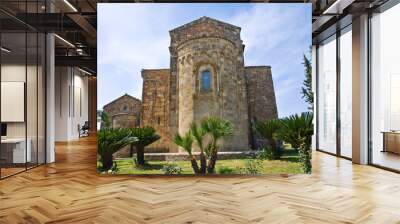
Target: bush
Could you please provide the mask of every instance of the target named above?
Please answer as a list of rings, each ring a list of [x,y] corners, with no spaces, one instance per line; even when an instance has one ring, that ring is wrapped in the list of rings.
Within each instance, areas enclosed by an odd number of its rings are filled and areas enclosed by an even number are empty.
[[[311,161],[311,141],[313,133],[313,114],[309,112],[306,112],[299,115],[297,114],[281,119],[281,127],[278,133],[279,137],[286,142],[291,144],[295,148],[299,148],[300,160],[302,162],[304,173],[311,173],[312,166]]]
[[[144,161],[144,165],[139,164],[136,156],[133,156],[132,159],[133,165],[137,168],[143,169],[149,166],[150,166],[148,162],[149,161]]]
[[[171,164],[165,164],[162,169],[163,172],[164,170],[164,174],[168,175],[175,174],[181,174],[182,172],[181,166],[180,168],[177,164],[173,164],[173,163]]]
[[[256,133],[265,140],[267,140],[267,147],[271,148],[274,151],[278,150],[279,145],[278,144],[277,133],[280,128],[280,124],[279,120],[275,119],[271,119],[273,120],[260,121],[256,122],[255,129],[256,129]]]
[[[102,174],[117,174],[119,170],[117,163],[114,160],[112,167],[108,170],[104,170],[104,168],[100,165],[97,166],[97,171]]]
[[[118,173],[119,169],[117,164],[114,160],[113,165],[109,171],[108,169],[108,173],[110,174],[114,174]]]
[[[258,153],[257,151],[257,155],[256,158],[262,160],[273,160],[273,154],[272,150],[268,147],[266,147],[262,148]]]
[[[223,166],[217,168],[219,169],[217,170],[219,174],[233,174],[235,170],[229,167]]]
[[[283,151],[282,147],[276,147],[275,150],[273,150],[269,147],[263,147],[257,154],[257,158],[261,160],[275,160],[280,159],[283,153]]]
[[[242,174],[250,174],[254,175],[255,174],[259,174],[261,171],[263,167],[263,162],[261,160],[255,159],[249,159],[245,161],[245,165],[243,169],[242,167]]]
[[[136,146],[137,164],[141,166],[145,166],[144,153],[145,147],[150,144],[160,139],[160,137],[156,132],[154,128],[150,127],[135,127],[137,128],[132,128],[128,129],[131,131],[131,136],[136,138],[138,140],[131,144],[130,155],[132,158],[133,154],[133,150],[132,146]]]
[[[217,156],[220,145],[219,140],[227,136],[230,136],[233,132],[233,127],[230,122],[220,118],[216,117],[207,117],[201,120],[200,127],[195,123],[191,123],[189,131],[183,134],[176,133],[174,140],[174,143],[179,146],[187,152],[189,156],[188,156],[195,174],[203,174],[207,173],[211,174],[215,173],[215,168],[217,160]],[[200,168],[197,162],[196,158],[192,153],[192,144],[196,142],[200,150]],[[205,137],[209,138],[209,141],[203,142]]]
[[[98,131],[97,134],[97,141],[98,145],[97,150],[100,163],[101,161],[101,166],[100,170],[105,171],[110,170],[113,166],[113,154],[122,148],[135,142],[139,139],[131,136],[131,132],[127,129],[120,128],[118,129],[105,128]]]

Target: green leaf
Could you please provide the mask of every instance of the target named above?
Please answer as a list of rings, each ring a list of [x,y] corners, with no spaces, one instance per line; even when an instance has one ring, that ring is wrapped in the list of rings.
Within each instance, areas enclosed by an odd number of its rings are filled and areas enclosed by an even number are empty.
[[[176,134],[174,139],[174,143],[181,147],[191,156],[192,156],[192,151],[193,137],[190,131],[184,135],[182,136],[178,133]]]

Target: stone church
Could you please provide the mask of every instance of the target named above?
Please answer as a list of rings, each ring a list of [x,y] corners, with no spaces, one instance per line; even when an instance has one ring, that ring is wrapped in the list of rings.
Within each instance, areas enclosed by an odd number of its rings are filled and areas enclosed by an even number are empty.
[[[140,100],[134,97],[127,94],[122,95],[122,96],[103,106],[103,110],[109,117],[111,124],[112,128],[122,128],[139,127],[140,125],[142,105]]]
[[[215,116],[223,118],[231,122],[234,127],[234,134],[223,141],[221,151],[242,151],[257,148],[260,141],[254,131],[254,121],[277,118],[277,109],[271,70],[271,66],[245,66],[244,55],[245,46],[240,36],[241,28],[230,24],[206,17],[202,17],[194,21],[174,29],[169,32],[171,40],[169,49],[170,53],[170,69],[142,69],[142,75],[143,81],[142,108],[140,126],[153,126],[161,136],[161,139],[149,146],[146,152],[178,152],[178,147],[171,141],[176,132],[183,133],[187,132],[191,122],[198,122],[203,118],[209,116]]]

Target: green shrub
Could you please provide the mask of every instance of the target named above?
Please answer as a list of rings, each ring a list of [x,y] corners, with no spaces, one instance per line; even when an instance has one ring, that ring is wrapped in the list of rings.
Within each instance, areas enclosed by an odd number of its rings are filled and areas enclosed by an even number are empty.
[[[211,141],[208,145],[205,150],[206,155],[209,157],[207,168],[207,172],[211,174],[216,172],[215,171],[215,167],[217,160],[217,156],[220,145],[218,144],[219,140],[225,137],[232,135],[233,131],[233,127],[232,123],[228,121],[218,117],[208,117],[201,120],[201,128],[207,133],[211,136]]]
[[[242,169],[242,174],[259,174],[261,171],[263,167],[263,162],[261,160],[255,159],[249,159],[247,160],[246,160],[243,168]]]
[[[132,158],[132,162],[135,167],[140,169],[144,169],[149,166],[151,165],[147,162],[149,161],[144,161],[144,165],[139,164],[136,156],[133,156]]]
[[[102,174],[117,174],[119,170],[117,163],[114,160],[113,163],[112,167],[108,170],[104,170],[102,166],[100,165],[102,164],[98,164],[97,167],[97,171]]]
[[[109,171],[108,169],[108,173],[110,174],[114,174],[118,173],[119,169],[117,164],[114,160],[113,165]]]
[[[103,111],[101,114],[101,124],[100,129],[103,129],[112,128],[111,121],[107,113]]]
[[[131,136],[131,132],[127,129],[119,128],[117,129],[105,128],[97,131],[97,141],[98,145],[97,150],[100,163],[101,161],[101,166],[100,170],[105,171],[110,170],[113,166],[113,154],[122,148],[135,142],[139,139]]]
[[[223,166],[217,168],[219,169],[217,170],[219,174],[233,174],[235,170],[229,167]]]
[[[189,156],[188,156],[192,166],[193,171],[195,174],[199,174],[200,172],[195,156],[193,156],[192,151],[193,137],[191,131],[189,130],[188,132],[183,135],[181,135],[178,133],[175,135],[174,142],[176,144],[186,151],[187,152]]]
[[[156,132],[154,128],[150,127],[135,127],[137,128],[132,128],[128,129],[131,131],[131,136],[136,138],[138,140],[131,144],[130,155],[132,158],[133,154],[133,146],[136,148],[137,162],[136,164],[140,166],[145,166],[144,153],[145,147],[150,144],[160,139],[160,137]]]
[[[310,112],[304,112],[306,113],[297,114],[281,119],[280,124],[281,122],[281,127],[277,135],[284,141],[291,144],[295,148],[299,148],[300,160],[302,162],[304,173],[311,173],[312,166],[311,161],[311,141],[313,133],[313,114]]]
[[[222,138],[229,136],[233,133],[233,127],[231,123],[221,118],[215,117],[207,117],[202,119],[199,126],[195,123],[191,123],[189,131],[183,134],[176,133],[174,140],[174,143],[179,146],[183,149],[188,153],[192,168],[195,174],[204,174],[208,173],[211,174],[215,173],[215,168],[217,160],[217,156],[220,145],[219,142]],[[192,155],[192,144],[196,142],[200,150],[200,168],[198,164],[196,157]],[[206,135],[210,139],[206,142],[204,142]]]
[[[271,149],[272,148],[266,147],[262,148],[258,153],[257,151],[257,155],[256,158],[262,160],[273,160],[273,153]]]
[[[282,147],[276,147],[274,150],[270,147],[263,147],[257,154],[257,158],[261,160],[275,160],[280,159],[283,153],[283,151]]]
[[[177,174],[181,174],[182,172],[182,168],[180,167],[176,164],[170,163],[172,164],[165,164],[162,169],[163,173],[167,175]]]

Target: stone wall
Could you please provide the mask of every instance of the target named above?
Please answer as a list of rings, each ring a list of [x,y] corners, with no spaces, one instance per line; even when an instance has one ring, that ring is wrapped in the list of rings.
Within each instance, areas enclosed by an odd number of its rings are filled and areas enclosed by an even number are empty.
[[[127,94],[126,94],[108,104],[103,107],[104,112],[107,113],[114,128],[122,127],[125,128],[136,127],[140,125],[140,121],[142,105],[141,101]]]
[[[199,19],[170,31],[171,41],[170,50],[170,69],[146,69],[142,70],[143,85],[141,119],[141,126],[150,126],[155,128],[161,139],[146,148],[146,152],[179,152],[179,148],[172,142],[172,138],[178,132],[182,134],[188,131],[191,122],[200,122],[204,117],[211,116],[221,117],[231,122],[234,127],[234,135],[222,141],[221,151],[246,151],[261,141],[255,135],[251,125],[257,120],[264,120],[278,117],[277,113],[274,90],[270,66],[255,66],[245,67],[243,54],[244,46],[240,37],[240,27],[235,26],[206,17]],[[201,90],[201,72],[208,69],[211,74],[211,88],[207,91]]]
[[[111,120],[112,124],[112,127],[117,128],[127,128],[138,127],[140,124],[140,117],[134,114],[127,114],[123,113],[121,114],[117,114],[113,116],[112,116]]]
[[[179,103],[183,103],[179,98],[180,91],[178,86],[181,81],[178,81],[178,53],[183,45],[188,42],[193,40],[205,38],[223,39],[231,43],[236,46],[235,48],[243,50],[242,40],[240,38],[240,29],[242,28],[207,17],[201,17],[201,18],[176,28],[170,31],[171,44],[169,48],[170,54],[170,94],[169,98],[170,106],[170,125],[169,125],[171,133],[175,133],[186,130],[186,128],[181,128],[187,126],[187,124],[181,124],[179,120],[179,110],[185,110],[185,108],[180,108]],[[171,151],[175,152],[179,150],[174,144]],[[192,119],[188,118],[189,123]],[[188,57],[184,60],[190,60]],[[185,113],[189,116],[190,116],[190,113]],[[183,55],[181,51],[179,55]],[[193,70],[190,74],[194,74]],[[179,61],[182,62],[182,57]],[[190,102],[185,103],[190,105]],[[216,64],[213,62],[209,64]],[[180,125],[181,131],[179,128]]]
[[[177,48],[177,74],[179,80],[177,85],[178,107],[178,130],[181,134],[187,132],[191,122],[198,122],[205,117],[210,116],[220,117],[229,121],[234,125],[234,132],[232,136],[226,139],[222,143],[221,151],[241,151],[249,149],[249,130],[247,98],[243,61],[243,48],[239,48],[230,41],[221,38],[207,37],[203,37],[185,42]],[[211,91],[203,92],[200,88],[200,75],[203,69],[207,69],[211,71]]]
[[[150,145],[146,147],[146,152],[164,152],[168,151],[171,146],[171,134],[169,128],[169,85],[170,69],[142,69],[143,86],[142,99],[143,100],[142,107],[142,115],[141,126],[152,126],[161,137],[161,139]]]
[[[226,23],[207,17],[202,17],[198,19],[184,25],[176,28],[170,31],[171,43],[171,47],[174,48],[188,41],[196,39],[208,37],[212,37],[221,39],[225,39],[231,42],[238,47],[242,48],[242,41],[240,38],[240,32],[241,28],[230,24]]]
[[[247,66],[245,67],[247,90],[247,98],[248,104],[249,118],[251,126],[251,143],[253,148],[258,148],[263,142],[255,133],[254,125],[256,121],[274,119],[278,117],[277,107],[276,103],[275,94],[271,70],[271,67],[267,66]]]

